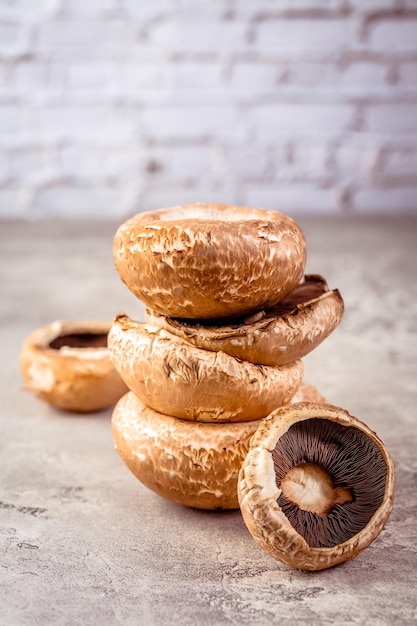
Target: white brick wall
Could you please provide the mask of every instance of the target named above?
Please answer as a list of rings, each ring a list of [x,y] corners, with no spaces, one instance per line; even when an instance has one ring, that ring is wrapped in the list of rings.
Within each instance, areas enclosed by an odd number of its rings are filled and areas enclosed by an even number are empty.
[[[392,213],[417,210],[417,4],[416,0],[147,0],[0,0],[0,217],[40,218],[49,216],[122,218],[135,212],[181,202],[220,201],[276,208],[292,214],[303,212],[335,213],[344,212]]]

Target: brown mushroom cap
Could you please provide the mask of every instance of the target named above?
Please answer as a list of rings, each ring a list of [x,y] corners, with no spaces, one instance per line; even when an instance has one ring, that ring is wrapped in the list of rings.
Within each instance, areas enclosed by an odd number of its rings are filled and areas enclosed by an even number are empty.
[[[142,403],[133,392],[129,392],[118,403],[113,412],[112,427],[115,446],[121,458],[139,481],[159,495],[180,504],[201,509],[238,509],[237,486],[238,472],[248,451],[250,439],[259,425],[259,421],[223,424],[196,423],[161,414]],[[301,399],[315,400],[321,396],[312,385],[302,383],[296,395]]]
[[[20,356],[20,366],[26,389],[44,401],[58,408],[79,413],[98,411],[113,405],[128,389],[111,363],[109,351],[107,347],[107,336],[111,326],[108,322],[94,321],[57,321],[51,324],[32,331],[23,343]]]
[[[134,294],[153,310],[163,315],[188,319],[198,319],[239,316],[264,308],[270,308],[296,287],[303,275],[306,259],[306,246],[303,233],[294,220],[280,212],[217,204],[191,204],[138,214],[121,225],[115,235],[113,250],[116,267],[123,281]]]
[[[343,300],[338,290],[329,290],[326,282],[321,276],[307,275],[301,284],[271,309],[259,312],[250,318],[221,320],[216,324],[212,322],[203,323],[165,317],[147,309],[145,313],[145,322],[162,328],[198,347],[208,350],[221,351],[240,359],[265,365],[284,365],[300,359],[317,347],[336,327],[341,321],[344,310]]]
[[[120,400],[113,411],[112,426],[116,449],[127,466],[142,483],[157,494],[175,502],[188,506],[205,509],[229,509],[238,508],[237,493],[237,476],[242,462],[249,448],[249,442],[259,422],[258,421],[228,424],[211,424],[190,422],[159,413],[142,403],[131,391]]]
[[[129,388],[147,405],[162,413],[193,421],[214,422],[235,422],[261,419],[270,413],[273,408],[289,402],[302,381],[303,363],[299,361],[280,367],[262,366],[238,360],[221,352],[217,353],[194,347],[186,341],[159,328],[134,321],[121,313],[115,319],[109,335],[109,345],[115,367]]]
[[[251,447],[241,469],[238,485],[239,503],[245,523],[258,544],[275,557],[291,566],[306,570],[324,569],[354,558],[374,540],[385,525],[392,508],[395,477],[392,460],[381,440],[365,424],[342,409],[328,405],[303,403],[286,406],[276,410],[261,423],[251,442]]]

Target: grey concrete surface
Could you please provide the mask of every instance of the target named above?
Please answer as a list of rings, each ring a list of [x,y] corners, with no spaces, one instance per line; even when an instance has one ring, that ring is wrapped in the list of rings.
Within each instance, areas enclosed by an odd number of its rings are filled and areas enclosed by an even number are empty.
[[[384,441],[393,456],[398,476],[394,511],[379,538],[355,560],[324,572],[304,573],[281,564],[258,548],[243,524],[239,511],[226,513],[191,510],[165,501],[142,486],[129,472],[114,451],[110,427],[111,411],[80,417],[56,411],[22,391],[17,359],[22,341],[32,329],[57,319],[97,318],[110,319],[121,309],[140,320],[144,309],[121,283],[112,265],[111,246],[117,224],[77,223],[0,223],[1,324],[0,431],[1,482],[0,487],[0,624],[18,626],[97,624],[151,625],[372,624],[408,624],[417,622],[417,514],[416,491],[417,469],[417,382],[417,220],[410,218],[378,218],[366,219],[298,219],[306,232],[309,252],[308,272],[324,274],[331,286],[341,289],[347,312],[341,326],[305,361],[305,379],[315,384],[331,403],[344,407],[371,426]]]

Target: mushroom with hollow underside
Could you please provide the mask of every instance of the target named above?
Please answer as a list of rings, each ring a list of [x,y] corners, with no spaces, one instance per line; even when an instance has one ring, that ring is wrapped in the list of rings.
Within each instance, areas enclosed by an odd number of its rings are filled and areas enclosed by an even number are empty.
[[[89,321],[56,321],[46,326],[33,330],[24,341],[20,355],[20,367],[26,390],[30,391],[42,400],[60,409],[77,413],[83,413],[99,411],[114,405],[128,389],[111,363],[109,350],[107,346],[107,339],[111,324],[107,322],[91,320]]]
[[[392,509],[395,478],[393,464],[387,449],[377,435],[362,422],[342,409],[328,405],[301,403],[279,408],[261,422],[252,440],[250,449],[241,469],[238,486],[240,508],[247,527],[259,545],[276,558],[291,566],[306,570],[320,570],[354,558],[376,538],[385,524]]]
[[[316,275],[306,275],[301,283],[271,309],[259,311],[246,318],[210,320],[185,320],[163,316],[147,308],[145,312],[145,321],[184,339],[197,347],[213,351],[222,351],[234,357],[254,363],[275,366],[284,365],[304,357],[321,343],[338,325],[343,317],[344,309],[343,300],[338,290],[329,290],[325,279]]]

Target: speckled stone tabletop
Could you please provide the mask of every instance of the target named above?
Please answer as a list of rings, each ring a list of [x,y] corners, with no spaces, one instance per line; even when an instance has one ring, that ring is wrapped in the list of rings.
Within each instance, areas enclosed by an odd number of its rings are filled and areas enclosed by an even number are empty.
[[[121,309],[137,320],[143,317],[143,307],[123,285],[113,267],[112,240],[117,224],[84,222],[0,223],[1,325],[0,429],[1,486],[0,499],[0,624],[5,626],[70,625],[156,625],[367,624],[408,624],[417,622],[417,280],[417,219],[409,217],[375,218],[298,218],[307,238],[309,254],[307,272],[325,275],[331,288],[339,287],[345,301],[346,313],[341,325],[316,351],[305,358],[305,380],[316,385],[329,402],[347,409],[377,432],[392,454],[398,475],[393,513],[381,535],[356,560],[321,572],[307,573],[291,569],[260,550],[243,524],[240,512],[206,512],[185,508],[166,501],[146,489],[130,474],[114,450],[110,426],[111,411],[80,417],[54,410],[23,390],[17,361],[22,341],[32,329],[58,319],[110,319]]]

